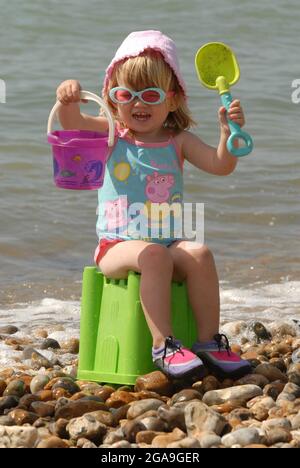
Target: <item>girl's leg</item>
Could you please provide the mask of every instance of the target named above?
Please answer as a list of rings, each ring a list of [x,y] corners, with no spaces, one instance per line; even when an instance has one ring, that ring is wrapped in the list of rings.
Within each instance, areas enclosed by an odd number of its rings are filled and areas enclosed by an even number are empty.
[[[172,332],[170,319],[171,283],[173,271],[173,262],[172,257],[168,249],[164,246],[139,240],[133,240],[119,243],[110,247],[102,258],[99,263],[99,267],[106,276],[113,278],[126,278],[130,269],[141,273],[140,295],[144,313],[153,338],[153,346],[157,348],[163,345],[167,336],[172,335]]]
[[[219,293],[219,284],[218,277],[213,256],[210,251],[206,246],[187,241],[178,241],[168,248],[173,258],[174,264],[174,279],[177,281],[186,281],[190,303],[194,313],[197,324],[198,336],[199,341],[207,341],[212,340],[214,335],[218,333],[219,327],[220,306]]]
[[[238,378],[251,372],[251,366],[249,362],[240,358],[237,354],[233,353],[230,349],[227,337],[218,333],[219,327],[219,311],[220,307],[218,278],[213,257],[209,249],[205,246],[191,242],[185,241],[180,241],[170,246],[170,251],[173,257],[174,263],[174,278],[178,281],[186,280],[187,284],[190,302],[197,322],[198,334],[198,341],[192,346],[192,351],[199,356],[210,371],[221,378]]]

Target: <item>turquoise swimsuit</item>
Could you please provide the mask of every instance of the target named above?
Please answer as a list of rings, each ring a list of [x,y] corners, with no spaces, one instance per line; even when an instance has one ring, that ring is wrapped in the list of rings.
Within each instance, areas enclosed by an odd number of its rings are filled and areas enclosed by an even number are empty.
[[[131,240],[138,239],[168,245],[177,240],[182,238],[182,232],[183,177],[182,172],[183,162],[176,147],[176,143],[172,137],[168,141],[159,143],[143,143],[128,138],[127,131],[119,131],[115,145],[107,162],[103,186],[98,192],[98,218],[96,228],[99,242],[107,240]],[[158,206],[162,212],[157,211]]]

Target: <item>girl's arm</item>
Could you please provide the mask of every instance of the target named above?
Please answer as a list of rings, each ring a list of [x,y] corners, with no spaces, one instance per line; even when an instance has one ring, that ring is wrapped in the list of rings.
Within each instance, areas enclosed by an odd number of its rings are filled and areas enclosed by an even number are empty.
[[[66,130],[76,129],[81,130],[88,130],[93,131],[104,132],[108,130],[108,122],[105,117],[97,116],[93,116],[86,114],[80,112],[79,104],[75,103],[71,103],[59,107],[58,112],[58,116],[62,127]]]
[[[217,175],[227,175],[234,171],[237,164],[237,158],[229,153],[226,146],[227,140],[230,135],[230,131],[226,117],[226,109],[222,106],[219,110],[220,136],[219,144],[217,148],[208,145],[201,140],[198,136],[186,131],[180,135],[182,152],[184,156],[190,163],[206,172]],[[234,100],[231,104],[228,114],[229,118],[240,125],[242,127],[245,122],[243,111],[238,100]]]
[[[87,114],[81,113],[79,104],[80,100],[80,92],[81,88],[80,83],[76,80],[69,80],[62,82],[57,89],[57,98],[62,104],[58,110],[58,117],[63,128],[67,130],[72,129],[86,130],[103,132],[108,130],[108,122],[106,118],[101,116],[92,116]]]

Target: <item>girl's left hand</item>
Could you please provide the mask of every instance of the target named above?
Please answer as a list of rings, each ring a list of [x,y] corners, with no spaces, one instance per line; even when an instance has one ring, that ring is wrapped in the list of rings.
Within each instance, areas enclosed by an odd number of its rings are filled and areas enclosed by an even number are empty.
[[[227,113],[226,114],[226,108],[223,106],[219,108],[219,121],[221,129],[221,131],[224,131],[228,136],[230,133],[230,131],[226,115],[227,114],[228,118],[239,125],[241,127],[243,127],[245,123],[245,119],[243,110],[240,104],[240,101],[236,99],[236,100],[232,101],[230,105],[230,107]]]

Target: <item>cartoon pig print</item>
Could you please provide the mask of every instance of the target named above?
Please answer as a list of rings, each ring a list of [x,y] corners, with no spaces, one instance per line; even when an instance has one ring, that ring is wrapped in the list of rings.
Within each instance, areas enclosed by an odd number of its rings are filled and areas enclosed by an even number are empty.
[[[168,200],[170,195],[169,189],[173,186],[174,182],[174,176],[170,174],[160,175],[156,172],[152,175],[148,175],[146,179],[147,183],[145,190],[146,195],[151,202],[156,203],[162,203]]]
[[[123,226],[127,225],[127,209],[128,205],[127,196],[122,196],[116,199],[110,200],[105,202],[105,215],[107,222],[107,226],[108,230],[112,230],[117,228]]]

